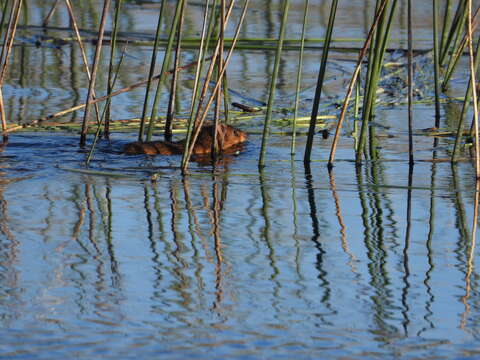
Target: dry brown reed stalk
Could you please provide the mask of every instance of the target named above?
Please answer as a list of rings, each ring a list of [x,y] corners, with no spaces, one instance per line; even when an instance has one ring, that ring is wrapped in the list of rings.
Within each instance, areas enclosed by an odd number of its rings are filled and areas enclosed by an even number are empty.
[[[209,100],[207,103],[198,123],[195,127],[195,131],[192,138],[190,143],[188,145],[188,150],[186,154],[185,161],[182,165],[182,172],[185,172],[187,169],[189,160],[193,151],[193,148],[202,126],[207,115],[208,111],[214,100],[217,92],[220,88],[221,80],[227,68],[229,62],[233,53],[237,41],[240,34],[240,30],[244,20],[248,6],[250,0],[245,0],[244,6],[240,17],[238,22],[237,27],[235,34],[233,38],[232,44],[226,57],[224,66],[221,73],[219,74],[218,79],[213,90]],[[226,15],[225,22],[225,27],[232,11],[234,0],[232,0],[230,6],[229,10]],[[214,63],[219,49],[219,43],[217,43],[216,50],[211,63]],[[205,81],[208,87],[208,76]]]
[[[84,146],[86,142],[86,137],[88,129],[88,120],[90,109],[90,102],[93,101],[93,89],[94,89],[99,60],[102,47],[105,27],[111,0],[104,0],[102,15],[98,33],[98,38],[95,53],[94,60],[92,66],[91,79],[89,85],[87,96],[86,104],[84,114],[80,139],[80,146]]]
[[[0,64],[2,64],[0,75],[0,113],[2,129],[2,140],[5,145],[8,141],[7,124],[3,96],[3,91],[1,91],[8,67],[9,59],[10,54],[12,49],[17,26],[19,18],[22,0],[15,0],[12,6],[6,33],[5,34],[3,47],[0,56]]]
[[[358,60],[345,97],[338,123],[336,129],[334,138],[332,143],[331,150],[328,163],[328,168],[330,171],[333,167],[333,163],[338,142],[341,128],[343,124],[350,99],[351,95],[359,74],[361,69],[362,63],[374,34],[378,24],[386,5],[388,0],[384,0],[381,4],[375,16],[374,21],[369,31],[367,38],[363,47],[360,52]]]
[[[468,35],[466,32],[457,48],[452,50],[453,52],[450,59],[442,84],[442,90],[446,90],[450,79],[460,58],[462,55],[466,45],[467,45]],[[479,24],[480,6],[475,12],[473,18],[472,31],[475,32]]]
[[[28,124],[25,124],[13,127],[6,130],[6,134],[7,133],[13,132],[21,129],[35,126],[44,122],[49,121],[75,111],[85,108],[86,104],[77,105],[50,115],[34,120]],[[118,90],[109,94],[90,101],[90,105],[98,103],[106,100],[110,98],[133,90],[148,83],[149,79],[146,79],[131,85]],[[181,70],[186,69],[197,64],[197,61],[195,61],[179,68]],[[159,80],[162,74],[158,74],[154,76],[153,75],[152,80]],[[172,74],[174,70],[170,70],[165,73],[168,74]]]
[[[193,128],[193,119],[195,108],[197,104],[197,98],[199,87],[200,77],[203,67],[205,61],[204,56],[205,53],[208,48],[208,44],[210,39],[210,36],[207,37],[207,32],[209,36],[211,34],[210,29],[213,28],[215,12],[214,8],[215,8],[216,1],[212,0],[212,5],[210,5],[210,0],[206,0],[205,9],[203,18],[202,29],[197,60],[197,64],[195,73],[194,84],[192,90],[191,102],[189,112],[189,117],[187,126],[187,130],[185,142],[187,144],[189,144]],[[209,16],[209,12],[210,6],[212,10],[210,18],[210,23],[207,31],[207,25]],[[182,157],[182,165],[184,159],[185,153]]]
[[[174,114],[174,107],[177,89],[178,78],[179,74],[178,68],[180,67],[181,45],[181,41],[183,26],[187,4],[187,0],[184,0],[181,6],[180,17],[176,31],[177,42],[176,44],[174,65],[174,69],[172,77],[170,94],[169,99],[167,111],[165,127],[164,132],[164,137],[166,141],[171,141],[172,137],[173,122]]]
[[[224,77],[219,77],[223,70],[224,63],[223,62],[224,47],[225,21],[225,0],[221,0],[220,21],[220,27],[219,36],[220,48],[219,55],[217,59],[217,79],[220,83],[220,87],[224,86]],[[214,118],[214,122],[212,150],[212,159],[216,159],[215,158],[218,152],[218,142],[217,144],[218,127],[220,115],[220,110],[222,99],[222,92],[218,90],[217,95],[215,113]]]
[[[2,138],[3,144],[6,144],[8,142],[8,138],[7,125],[5,111],[3,97],[2,87],[0,87],[0,113],[2,128]]]
[[[220,49],[220,44],[221,43],[217,42],[211,61],[201,93],[198,102],[196,116],[194,126],[195,131],[197,130],[199,122],[201,111],[209,86],[210,81],[212,77],[215,65]],[[227,24],[231,14],[234,6],[235,0],[231,0],[224,24]]]
[[[22,1],[23,0],[15,0],[12,6],[8,27],[8,29],[5,35],[5,40],[0,57],[2,63],[2,67],[0,73],[0,87],[3,86],[3,82],[5,78],[8,67],[10,53],[11,53],[13,46],[14,39],[18,23]]]
[[[51,19],[55,12],[60,1],[61,0],[55,0],[55,1],[49,12],[45,18],[42,24],[43,27],[47,27]]]
[[[472,15],[472,0],[468,0],[468,5],[467,3],[468,11],[467,27],[468,35],[468,43],[470,66],[470,72],[472,88],[474,115],[475,144],[475,154],[476,176],[477,180],[480,179],[480,156],[479,139],[478,116],[478,111],[477,90],[476,81],[475,64],[473,46],[473,38]]]
[[[70,0],[64,0],[67,7],[76,38],[80,48],[82,56],[84,66],[87,77],[90,82],[91,80],[91,73],[89,67],[85,49],[79,30],[75,15]],[[98,106],[98,104],[94,104],[97,123],[100,123],[100,115],[99,117],[100,112]],[[95,89],[93,89],[93,99],[96,99]]]
[[[117,49],[117,45],[119,26],[120,11],[122,4],[122,0],[115,0],[115,7],[113,23],[113,30],[110,37],[110,45],[109,68],[107,80],[107,94],[110,94],[113,90],[114,87],[113,82],[114,61],[115,55]],[[108,101],[106,105],[105,119],[104,124],[104,130],[103,137],[109,140],[110,134],[111,108],[111,101]],[[125,54],[128,41],[127,42],[122,53],[122,57]]]

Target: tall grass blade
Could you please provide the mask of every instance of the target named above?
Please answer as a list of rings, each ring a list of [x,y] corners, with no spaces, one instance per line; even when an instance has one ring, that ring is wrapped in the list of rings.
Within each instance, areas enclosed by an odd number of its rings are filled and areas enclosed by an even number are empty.
[[[309,0],[305,0],[303,20],[302,30],[300,44],[300,50],[299,54],[297,74],[296,89],[295,103],[294,108],[294,118],[292,124],[291,154],[293,156],[295,155],[296,141],[296,129],[298,114],[298,110],[300,95],[301,79],[303,64],[304,50],[306,30],[308,15]]]
[[[408,35],[408,131],[409,153],[409,163],[412,167],[414,163],[413,150],[413,81],[414,77],[413,66],[413,33],[412,10],[412,0],[408,0],[407,7],[408,7],[407,11]]]
[[[465,33],[460,43],[456,48],[452,49],[452,53],[450,57],[447,69],[445,72],[444,77],[442,84],[442,90],[446,90],[448,88],[448,84],[459,61],[467,45],[467,33]],[[474,15],[473,26],[473,33],[478,26],[478,18],[480,14],[480,6],[476,11]]]
[[[152,54],[151,59],[149,72],[147,85],[146,87],[142,113],[140,125],[139,136],[139,140],[141,141],[143,140],[144,126],[146,120],[147,112],[152,81],[156,64],[158,48],[159,46],[161,28],[161,24],[164,12],[165,4],[166,0],[162,0],[158,16],[156,32]]]
[[[221,0],[220,8],[219,37],[218,41],[220,46],[219,51],[219,55],[217,59],[217,79],[220,83],[220,87],[225,90],[224,81],[225,76],[221,77],[220,76],[223,72],[223,68],[224,64],[223,59],[224,52],[225,18],[225,0]],[[218,153],[218,129],[220,114],[220,110],[222,99],[222,92],[218,90],[216,101],[214,117],[213,139],[212,148],[212,160],[216,160],[215,159]]]
[[[186,148],[186,155],[184,152],[185,163],[182,163],[182,172],[185,173],[187,169],[189,160],[192,154],[195,143],[208,112],[208,111],[214,100],[217,92],[220,90],[220,81],[217,81],[210,97],[200,118],[196,122],[195,131],[190,142]],[[222,72],[219,76],[219,78],[222,78],[227,68],[229,62],[233,53],[237,41],[239,36],[241,27],[245,18],[248,7],[250,0],[245,0],[244,6],[239,20],[237,26],[233,40],[232,45],[228,52]],[[234,1],[232,0],[228,9],[226,17],[225,23],[226,25],[229,18],[233,7]],[[219,45],[217,42],[216,50],[214,55],[212,59],[212,63],[214,62],[218,53]],[[208,75],[206,81],[208,84]]]
[[[360,52],[353,75],[352,75],[342,107],[331,148],[328,164],[329,171],[333,168],[333,164],[342,126],[347,112],[348,106],[353,89],[357,81],[361,68],[364,58],[372,40],[373,36],[382,17],[386,6],[389,0],[383,0],[379,7],[377,8],[373,23],[370,29],[366,40]]]
[[[84,146],[86,142],[86,137],[88,130],[88,122],[90,111],[90,103],[93,99],[93,95],[95,84],[96,76],[102,48],[105,27],[111,0],[104,0],[101,20],[99,28],[98,35],[97,43],[95,51],[94,60],[92,66],[91,77],[88,90],[86,103],[82,125],[80,140],[80,146]]]
[[[446,0],[445,9],[443,18],[442,29],[441,39],[439,49],[440,59],[440,63],[441,65],[442,55],[445,51],[447,45],[448,31],[448,30],[451,26],[452,0]]]
[[[88,155],[86,161],[86,165],[88,166],[93,156],[94,151],[100,135],[103,121],[106,121],[106,117],[109,106],[111,102],[112,97],[109,97],[106,103],[101,117],[100,122],[97,126],[97,130],[94,138]],[[116,68],[111,84],[113,89],[114,88],[122,64],[126,53],[126,45],[122,52],[122,54]]]
[[[376,32],[375,40],[370,51],[367,80],[367,87],[366,94],[364,98],[364,104],[362,116],[362,122],[356,155],[356,162],[359,163],[362,158],[362,153],[365,154],[366,150],[365,146],[366,142],[368,125],[374,115],[377,89],[380,78],[386,48],[389,37],[394,15],[398,1],[393,0],[390,10],[390,14],[387,20],[387,14],[386,10],[381,17]],[[374,134],[370,138],[370,149],[377,149],[371,143],[375,141]],[[375,150],[370,154],[375,158]],[[370,133],[376,130],[371,128]],[[387,0],[386,8],[390,2]]]
[[[270,80],[270,86],[269,95],[265,120],[262,138],[261,150],[259,160],[259,166],[262,167],[265,165],[265,158],[269,134],[269,130],[272,114],[274,102],[276,86],[283,44],[287,22],[288,13],[290,2],[290,0],[284,0],[284,4],[283,8],[282,17],[276,51],[275,56],[275,60],[274,64],[273,73]]]
[[[308,162],[310,161],[316,124],[324,80],[325,76],[328,57],[330,46],[333,30],[338,2],[338,0],[332,0],[330,11],[329,19],[326,31],[325,41],[322,55],[320,68],[318,76],[315,94],[313,102],[312,110],[308,133],[304,156],[304,162]]]
[[[435,127],[439,128],[440,124],[440,70],[439,48],[438,19],[439,14],[438,7],[438,0],[433,0],[433,36],[434,58],[434,77],[435,99]]]
[[[116,0],[115,7],[115,12],[113,24],[113,29],[111,37],[110,52],[109,68],[107,84],[107,95],[111,94],[113,90],[113,83],[114,61],[114,57],[116,49],[117,40],[119,25],[120,15],[120,11],[122,3],[122,0]],[[104,130],[104,137],[109,139],[110,132],[111,110],[111,101],[108,101],[106,105],[105,121]]]
[[[187,4],[187,0],[183,0],[180,15],[180,19],[176,30],[177,36],[176,49],[175,54],[174,69],[172,77],[170,93],[165,126],[164,133],[164,137],[166,141],[171,141],[172,137],[172,131],[174,112],[174,105],[176,96],[177,88],[177,82],[179,74],[180,61],[181,47],[181,41],[183,24],[183,20],[185,16],[185,11]]]
[[[476,79],[476,71],[474,55],[473,44],[473,37],[472,14],[472,0],[468,0],[468,21],[467,25],[468,39],[469,59],[470,71],[470,75],[472,87],[474,118],[475,145],[475,159],[476,175],[477,183],[480,179],[480,147],[479,136],[478,113],[477,84]],[[478,52],[477,55],[478,58]]]
[[[460,0],[457,6],[456,12],[451,24],[449,32],[444,45],[441,50],[440,55],[440,64],[442,65],[444,64],[450,48],[454,49],[457,48],[458,41],[461,35],[464,31],[464,28],[466,20],[466,4],[467,0]]]
[[[213,6],[210,5],[210,0],[205,0],[205,8],[202,26],[201,38],[197,60],[196,72],[195,74],[194,85],[192,91],[192,95],[190,109],[190,113],[187,125],[187,132],[186,137],[185,144],[189,144],[190,142],[193,129],[195,108],[196,108],[200,81],[200,78],[205,61],[205,54],[208,47],[210,36],[212,32],[215,19],[215,15],[214,6],[217,2],[213,0]],[[212,7],[212,13],[210,17],[210,24],[208,30],[207,29],[208,16],[210,7]],[[182,157],[182,165],[183,167],[187,152],[185,151]],[[204,40],[208,32],[207,41]]]
[[[473,89],[473,85],[471,77],[467,87],[467,88],[464,100],[462,106],[461,114],[458,121],[457,131],[454,148],[452,154],[451,159],[453,162],[456,161],[461,141],[463,137],[463,132],[465,119],[468,111],[472,95]],[[478,70],[480,62],[479,49],[480,51],[480,37],[477,41],[476,51],[476,55],[474,61],[474,69]]]
[[[82,56],[85,72],[89,81],[91,80],[91,75],[90,71],[87,57],[85,49],[79,29],[75,14],[70,0],[64,0],[70,17],[71,22],[71,26],[73,27],[75,34]],[[97,104],[94,104],[97,123],[100,123],[100,112]],[[95,89],[93,89],[93,99],[97,98],[96,97]]]
[[[172,48],[176,31],[180,17],[182,5],[185,0],[178,0],[173,21],[171,27],[166,48],[161,70],[161,76],[157,84],[157,86],[154,101],[151,112],[147,133],[147,141],[151,140],[153,130],[157,115],[161,92],[161,88],[165,77],[165,73],[170,65]],[[142,117],[139,133],[139,140],[143,141],[144,125],[145,119]]]
[[[8,140],[7,123],[5,109],[3,98],[3,83],[7,73],[10,55],[12,49],[19,18],[22,2],[22,0],[15,0],[12,5],[10,13],[9,20],[0,57],[1,70],[0,75],[0,114],[2,129],[2,138],[3,144],[7,144]],[[4,21],[5,15],[4,13],[2,16],[2,21]],[[6,4],[4,7],[5,11],[7,10]]]

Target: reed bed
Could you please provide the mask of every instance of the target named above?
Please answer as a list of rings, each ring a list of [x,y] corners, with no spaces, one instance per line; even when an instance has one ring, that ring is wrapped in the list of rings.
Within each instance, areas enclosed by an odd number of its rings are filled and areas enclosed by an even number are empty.
[[[184,20],[192,5],[186,0],[177,0],[171,17],[166,16],[167,1],[163,0],[159,3],[155,35],[127,33],[121,30],[122,0],[117,0],[110,11],[111,0],[104,0],[97,29],[80,29],[75,14],[76,5],[69,0],[51,0],[50,10],[40,26],[53,31],[66,31],[50,25],[53,15],[62,5],[66,5],[74,37],[62,41],[75,41],[80,49],[89,86],[85,103],[30,122],[32,126],[47,124],[70,112],[84,109],[79,143],[84,147],[89,133],[91,106],[95,107],[97,129],[93,133],[99,133],[98,125],[104,124],[104,134],[107,138],[112,128],[119,128],[111,122],[112,97],[145,85],[145,94],[138,127],[138,141],[151,140],[154,130],[163,129],[165,140],[170,141],[177,125],[185,129],[187,146],[180,165],[185,171],[201,127],[208,117],[216,124],[242,118],[229,108],[227,73],[228,62],[238,49],[264,50],[276,52],[269,80],[268,101],[259,113],[250,116],[257,120],[264,115],[261,147],[258,160],[259,167],[266,166],[269,135],[273,121],[276,126],[291,125],[291,155],[296,153],[297,127],[305,128],[306,123],[300,119],[299,110],[305,49],[322,49],[310,117],[303,160],[310,163],[317,130],[326,128],[319,119],[330,116],[336,129],[327,166],[332,169],[343,123],[349,117],[361,117],[355,141],[355,160],[359,166],[365,160],[378,160],[376,127],[370,125],[377,107],[382,104],[378,97],[379,84],[385,79],[385,56],[387,52],[398,50],[390,45],[390,33],[397,14],[398,0],[377,0],[369,32],[364,40],[334,37],[336,13],[342,9],[337,0],[332,0],[329,5],[330,12],[324,38],[310,38],[308,32],[309,0],[304,1],[302,30],[300,38],[288,38],[290,0],[281,1],[281,17],[277,38],[248,38],[241,34],[244,18],[248,16],[248,1],[204,0],[203,5],[203,17],[197,37],[183,33]],[[414,105],[421,102],[434,104],[435,110],[435,128],[441,133],[441,106],[446,101],[442,95],[460,62],[460,58],[467,53],[469,60],[470,82],[463,99],[463,109],[458,121],[458,126],[451,161],[455,163],[465,141],[465,120],[473,104],[473,119],[470,125],[470,134],[474,136],[475,164],[480,178],[476,73],[480,59],[477,54],[480,43],[475,35],[480,15],[480,9],[473,9],[472,0],[445,1],[431,0],[432,17],[433,81],[434,94],[432,98],[415,99],[415,58],[420,52],[414,48],[412,13],[415,9],[415,3],[409,0],[407,6],[407,92],[409,163],[413,166]],[[30,126],[8,124],[1,90],[8,68],[17,26],[33,28],[34,24],[19,24],[22,0],[3,3],[0,29],[3,45],[0,57],[0,108],[3,138],[5,143],[10,132]],[[331,49],[358,52],[358,58],[338,115],[322,99],[322,92],[331,59]],[[146,80],[118,90],[113,87],[115,72],[119,70],[115,63],[117,44],[128,41],[132,45],[152,46],[150,64]],[[275,105],[278,76],[285,50],[298,51],[294,102],[291,110],[292,119],[278,119],[279,110]],[[186,121],[175,106],[181,70],[195,65],[195,71],[190,105]],[[97,97],[95,93],[99,59],[105,43],[110,46],[106,95]],[[196,62],[182,65],[182,49],[198,50]],[[93,59],[89,65],[85,43],[91,37],[96,43]],[[165,116],[159,113],[160,98],[165,92],[168,96],[168,106]],[[242,16],[234,21],[231,16],[234,9],[242,9]],[[156,73],[159,52],[163,53],[160,73]],[[226,37],[226,30],[235,28],[235,36]],[[212,155],[217,153],[217,142],[214,140]],[[354,106],[350,106],[351,96],[355,97]],[[363,46],[351,45],[363,40]],[[238,104],[248,111],[248,105]],[[98,107],[105,102],[103,111]]]

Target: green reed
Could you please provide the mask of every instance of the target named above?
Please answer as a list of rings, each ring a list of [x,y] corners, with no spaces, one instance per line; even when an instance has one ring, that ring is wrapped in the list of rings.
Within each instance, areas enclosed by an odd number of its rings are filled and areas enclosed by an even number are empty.
[[[444,20],[444,27],[449,26],[448,34],[443,42],[440,51],[440,64],[444,65],[446,59],[450,49],[454,49],[457,47],[460,37],[463,32],[466,21],[466,13],[465,9],[466,4],[466,0],[460,0],[457,6],[454,17],[450,25]]]
[[[215,5],[217,1],[213,0],[213,6],[210,5],[210,0],[206,0],[206,2],[203,19],[201,37],[197,59],[197,63],[193,89],[192,88],[192,93],[190,109],[185,144],[190,144],[190,142],[195,121],[194,116],[199,94],[200,86],[200,79],[205,62],[205,55],[208,48],[209,40],[212,34],[216,17],[215,14]],[[184,152],[182,159],[182,166],[185,166],[187,152]],[[210,17],[210,21],[208,21],[210,8],[212,8]],[[206,28],[208,23],[208,29]]]
[[[114,61],[114,57],[116,49],[117,40],[118,34],[120,14],[120,9],[122,4],[122,0],[116,0],[115,8],[115,12],[113,24],[113,29],[110,42],[110,55],[108,76],[107,83],[107,95],[111,94],[113,90],[113,86],[112,81],[113,81]],[[109,137],[111,116],[111,102],[110,100],[106,106],[105,123],[104,137],[107,138]]]
[[[414,79],[413,60],[413,32],[412,9],[412,0],[408,0],[407,7],[408,49],[407,55],[408,59],[408,78],[407,82],[408,90],[408,131],[409,153],[409,161],[410,167],[414,164],[413,149],[413,83]]]
[[[88,166],[92,158],[99,138],[101,133],[102,123],[107,121],[107,115],[109,108],[111,104],[112,97],[109,97],[107,100],[101,116],[100,121],[97,125],[97,129],[88,155],[85,163]],[[114,88],[126,53],[126,47],[124,47],[119,61],[114,72],[112,72],[113,77],[111,80],[111,85],[112,89]]]
[[[161,31],[161,26],[164,12],[165,4],[166,0],[162,0],[159,11],[158,16],[155,39],[152,52],[149,71],[148,80],[146,87],[141,119],[139,134],[138,138],[141,142],[143,140],[144,126],[146,120],[149,101],[151,87],[155,69],[157,58],[159,44]]]
[[[165,127],[164,132],[164,137],[166,141],[171,141],[172,137],[172,132],[174,112],[174,105],[176,97],[177,90],[177,86],[179,74],[180,60],[181,48],[182,44],[181,40],[186,6],[187,6],[187,0],[183,0],[180,12],[180,18],[177,26],[176,33],[176,40],[175,58],[170,91],[167,111]]]
[[[105,27],[111,0],[104,0],[104,2],[100,25],[99,27],[97,43],[95,51],[94,60],[92,65],[91,78],[89,84],[86,103],[82,125],[80,140],[80,146],[84,146],[86,143],[86,138],[88,130],[88,122],[90,111],[90,103],[93,99],[93,95],[95,84],[96,76],[102,48]]]
[[[295,154],[296,136],[296,129],[298,114],[298,109],[300,97],[301,77],[302,73],[303,61],[304,49],[306,30],[308,14],[309,0],[305,0],[303,20],[302,30],[300,42],[300,50],[299,54],[297,74],[296,89],[295,103],[294,110],[294,118],[292,124],[291,154],[292,156]]]
[[[156,121],[161,92],[161,88],[165,78],[168,68],[170,64],[172,50],[176,31],[180,17],[182,7],[185,0],[179,0],[176,7],[174,16],[168,38],[168,42],[165,50],[164,57],[161,69],[160,77],[158,81],[153,105],[152,108],[147,133],[147,141],[150,141],[153,134],[153,130],[155,121]],[[144,125],[145,119],[142,115],[142,119],[139,131],[139,140],[142,141],[143,139]]]
[[[346,114],[351,95],[359,77],[364,58],[379,24],[383,16],[388,0],[383,0],[376,9],[376,13],[372,24],[364,44],[359,54],[355,69],[350,81],[343,103],[332,144],[328,162],[328,170],[332,169],[338,143],[340,137],[340,133]],[[357,149],[360,147],[357,144]]]
[[[195,130],[190,141],[185,148],[182,160],[182,172],[184,173],[187,171],[188,163],[193,151],[193,148],[197,139],[208,112],[215,99],[217,91],[220,91],[221,80],[226,70],[229,62],[235,49],[236,42],[239,36],[242,25],[245,18],[250,0],[245,0],[241,15],[240,15],[235,32],[234,39],[232,46],[229,50],[225,60],[225,64],[222,70],[218,77],[219,81],[217,81],[209,99],[205,106],[205,109],[201,112],[202,97],[200,98],[198,108],[198,114],[196,119],[195,120]],[[204,87],[207,86],[211,78],[216,59],[219,52],[220,44],[218,41],[217,43],[206,78]],[[231,2],[225,18],[225,27],[232,11],[234,2],[232,0]]]
[[[450,0],[446,0],[445,9],[443,19],[441,38],[439,45],[440,60],[440,64],[443,64],[441,63],[442,57],[442,53],[446,47],[448,35],[448,29],[450,28],[452,20],[451,18],[452,6],[452,1]]]
[[[264,128],[262,138],[261,150],[258,165],[262,168],[265,164],[265,158],[269,134],[269,130],[272,114],[275,97],[276,84],[278,76],[283,43],[287,22],[290,0],[284,0],[282,12],[282,18],[280,28],[279,35],[275,57],[273,72],[270,81],[269,97],[268,99],[266,115],[264,123]]]
[[[326,70],[327,63],[332,36],[335,20],[338,2],[338,0],[332,0],[330,11],[329,19],[326,31],[325,41],[321,61],[313,103],[310,123],[304,155],[304,162],[308,162],[310,161],[317,118]]]
[[[432,0],[433,10],[433,38],[434,60],[434,78],[435,100],[435,127],[439,128],[440,124],[440,69],[439,46],[438,22],[439,22],[438,0]]]
[[[377,89],[380,78],[384,57],[395,12],[397,4],[397,0],[393,0],[391,4],[389,14],[387,10],[391,0],[385,0],[385,10],[381,13],[372,46],[370,49],[365,93],[363,105],[362,118],[362,122],[358,146],[356,153],[356,159],[357,163],[361,161],[362,155],[365,151],[365,147],[367,135],[368,124],[374,115]],[[382,4],[377,0],[376,9],[378,10]],[[371,135],[370,141],[376,141]],[[370,149],[375,149],[371,145]]]
[[[463,132],[465,119],[470,105],[473,91],[472,82],[470,78],[467,88],[463,102],[462,107],[461,114],[458,120],[457,132],[455,140],[454,148],[452,153],[451,160],[452,162],[456,161],[461,141],[463,137]],[[479,49],[480,51],[480,38],[477,42],[476,51],[476,55],[474,61],[473,67],[478,70],[480,62]]]
[[[465,49],[467,45],[467,39],[468,41],[467,33],[465,33],[461,41],[457,44],[455,48],[452,49],[447,68],[445,71],[444,78],[442,84],[442,90],[446,90],[449,82]],[[476,11],[474,16],[473,31],[475,31],[478,26],[478,17],[480,13],[480,7]],[[463,35],[463,31],[458,33]]]

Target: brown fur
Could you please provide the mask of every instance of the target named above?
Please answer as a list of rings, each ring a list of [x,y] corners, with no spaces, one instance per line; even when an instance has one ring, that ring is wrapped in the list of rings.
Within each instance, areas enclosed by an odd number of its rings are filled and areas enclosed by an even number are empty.
[[[124,148],[124,153],[131,155],[143,154],[154,155],[174,155],[183,153],[185,146],[185,140],[177,142],[154,141],[148,142],[135,142],[127,144]],[[227,152],[247,140],[247,133],[228,125],[220,124],[217,138],[218,142],[218,147],[220,152]],[[212,149],[213,139],[212,133],[214,128],[214,125],[207,125],[202,128],[193,149],[193,155],[201,155],[210,154]]]

